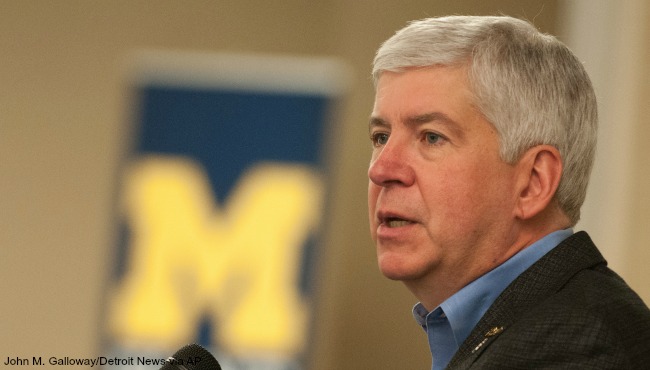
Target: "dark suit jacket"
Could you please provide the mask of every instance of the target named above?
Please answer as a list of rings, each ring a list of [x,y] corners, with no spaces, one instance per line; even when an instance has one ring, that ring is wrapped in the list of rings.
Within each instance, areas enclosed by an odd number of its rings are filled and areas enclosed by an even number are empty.
[[[449,363],[449,369],[650,369],[650,310],[619,276],[606,267],[606,262],[586,233],[578,232],[560,244],[517,278],[495,301]]]

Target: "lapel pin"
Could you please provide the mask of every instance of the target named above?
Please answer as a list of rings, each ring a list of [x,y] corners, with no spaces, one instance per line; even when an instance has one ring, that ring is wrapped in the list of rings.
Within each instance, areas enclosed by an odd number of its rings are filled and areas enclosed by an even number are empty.
[[[502,327],[495,327],[491,328],[488,332],[485,333],[484,338],[472,351],[472,353],[474,353],[480,349],[488,340],[489,338],[497,335],[501,333],[504,329],[504,327],[500,326]]]
[[[494,336],[501,333],[504,329],[502,326],[500,327],[494,327],[487,332],[484,336],[486,338]]]

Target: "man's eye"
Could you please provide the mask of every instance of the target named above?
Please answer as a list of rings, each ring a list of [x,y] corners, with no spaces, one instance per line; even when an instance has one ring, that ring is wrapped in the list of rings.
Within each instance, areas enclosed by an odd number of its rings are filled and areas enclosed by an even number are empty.
[[[427,132],[426,134],[425,132],[425,138],[428,144],[435,144],[439,142],[443,138],[439,134],[431,132]]]
[[[384,133],[375,133],[371,135],[371,140],[374,146],[382,146],[386,144],[388,140],[389,136],[388,134]]]

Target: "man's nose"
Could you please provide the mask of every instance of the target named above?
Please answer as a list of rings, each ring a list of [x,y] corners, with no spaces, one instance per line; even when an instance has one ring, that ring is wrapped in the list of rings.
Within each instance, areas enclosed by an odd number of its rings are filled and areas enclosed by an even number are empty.
[[[385,187],[394,185],[409,186],[413,184],[415,177],[412,165],[412,157],[406,144],[398,141],[397,138],[391,137],[386,144],[376,150],[371,160],[368,172],[369,179],[376,185]]]

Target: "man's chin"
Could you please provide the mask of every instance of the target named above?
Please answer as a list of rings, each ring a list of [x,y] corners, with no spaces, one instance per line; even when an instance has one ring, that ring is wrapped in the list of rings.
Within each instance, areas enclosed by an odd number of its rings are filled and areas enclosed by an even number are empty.
[[[401,281],[414,280],[420,278],[423,274],[422,270],[414,266],[410,266],[404,263],[400,263],[396,261],[381,261],[380,259],[379,268],[382,274],[387,278],[392,280]]]

